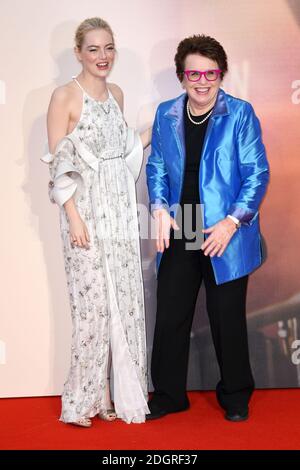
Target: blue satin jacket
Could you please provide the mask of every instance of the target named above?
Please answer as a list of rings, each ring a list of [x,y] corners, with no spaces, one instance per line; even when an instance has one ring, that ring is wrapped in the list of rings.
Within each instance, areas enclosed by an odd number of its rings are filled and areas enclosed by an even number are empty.
[[[265,148],[262,141],[260,124],[251,105],[247,102],[229,95],[220,88],[214,110],[210,118],[202,150],[199,172],[199,190],[204,228],[208,228],[230,214],[239,219],[242,224],[241,228],[234,234],[222,256],[211,258],[216,283],[220,284],[247,275],[260,266],[262,259],[262,250],[259,223],[259,206],[265,193],[269,178],[269,167],[266,157]],[[180,203],[185,167],[184,114],[185,93],[175,99],[160,104],[156,113],[152,136],[152,148],[146,168],[150,205],[152,211],[156,208],[173,206]],[[162,254],[157,253],[157,274]],[[176,210],[170,213],[176,218]]]

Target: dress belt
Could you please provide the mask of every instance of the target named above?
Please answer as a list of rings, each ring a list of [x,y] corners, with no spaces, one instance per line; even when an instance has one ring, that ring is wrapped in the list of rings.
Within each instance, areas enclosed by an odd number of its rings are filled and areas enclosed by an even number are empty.
[[[103,162],[109,160],[120,158],[124,158],[124,154],[120,154],[120,155],[112,157],[105,158],[101,157],[97,158],[98,161],[102,163]]]

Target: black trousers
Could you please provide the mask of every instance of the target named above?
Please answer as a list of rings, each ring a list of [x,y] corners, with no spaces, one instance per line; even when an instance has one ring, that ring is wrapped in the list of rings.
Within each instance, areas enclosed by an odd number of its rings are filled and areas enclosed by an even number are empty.
[[[219,285],[216,284],[210,258],[204,255],[203,250],[185,250],[185,239],[174,239],[174,234],[171,230],[170,239],[170,247],[164,251],[162,258],[158,276],[157,299],[157,313],[152,356],[151,372],[154,389],[153,401],[160,407],[168,411],[174,411],[186,408],[189,404],[186,392],[187,374],[190,334],[197,297],[199,289],[203,280],[205,285],[206,293],[206,303],[212,336],[220,371],[220,381],[217,385],[216,391],[219,403],[226,411],[235,412],[244,410],[247,406],[254,388],[254,382],[249,361],[247,330],[245,308],[248,276]]]

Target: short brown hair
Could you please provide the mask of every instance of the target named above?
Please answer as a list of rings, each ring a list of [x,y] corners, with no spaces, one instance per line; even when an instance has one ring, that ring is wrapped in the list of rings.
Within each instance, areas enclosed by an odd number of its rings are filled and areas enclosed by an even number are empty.
[[[220,75],[222,80],[228,69],[227,56],[224,49],[220,43],[212,37],[202,34],[200,35],[195,35],[184,39],[179,43],[175,57],[176,73],[178,78],[180,82],[183,80],[184,64],[186,57],[190,54],[198,54],[208,58],[217,62],[219,67],[222,71]]]

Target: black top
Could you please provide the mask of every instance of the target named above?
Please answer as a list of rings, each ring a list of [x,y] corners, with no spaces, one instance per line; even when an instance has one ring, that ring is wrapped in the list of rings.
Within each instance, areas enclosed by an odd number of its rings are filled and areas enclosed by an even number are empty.
[[[184,180],[181,200],[181,204],[187,203],[191,204],[196,203],[200,204],[199,185],[199,169],[202,150],[205,135],[208,123],[210,118],[209,118],[202,124],[196,125],[191,122],[187,114],[186,104],[188,97],[185,101],[184,114],[185,138],[185,149],[186,153],[185,168]],[[203,120],[208,115],[211,109],[208,112],[200,116],[195,116],[191,115],[192,119],[196,122]]]

